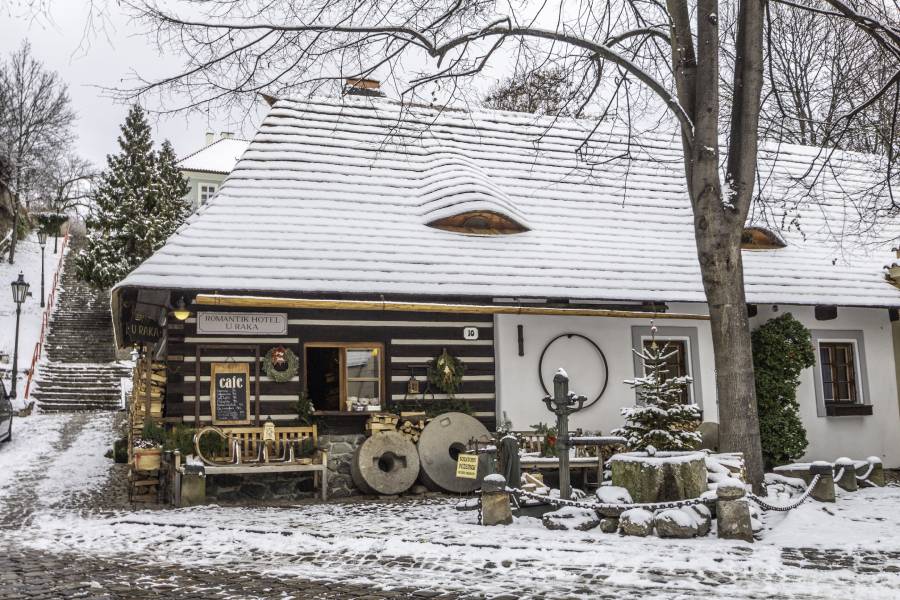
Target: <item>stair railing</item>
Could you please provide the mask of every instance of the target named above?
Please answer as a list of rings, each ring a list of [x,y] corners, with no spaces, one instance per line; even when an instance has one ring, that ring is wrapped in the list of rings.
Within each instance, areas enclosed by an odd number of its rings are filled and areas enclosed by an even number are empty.
[[[28,373],[24,394],[26,400],[29,398],[32,381],[35,374],[37,363],[41,356],[46,336],[49,331],[49,324],[50,318],[55,302],[59,279],[62,272],[65,252],[69,239],[69,232],[67,231],[62,240],[59,252],[59,259],[45,304],[45,309],[42,316],[42,323],[39,338],[35,346],[32,356],[31,364]]]

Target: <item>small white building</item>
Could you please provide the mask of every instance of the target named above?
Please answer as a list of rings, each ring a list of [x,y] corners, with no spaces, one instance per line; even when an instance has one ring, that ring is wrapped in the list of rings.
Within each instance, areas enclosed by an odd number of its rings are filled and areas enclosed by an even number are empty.
[[[249,140],[235,138],[231,133],[222,132],[217,140],[214,133],[207,132],[204,147],[180,160],[178,164],[183,176],[187,179],[190,189],[188,196],[194,210],[205,204],[216,192],[219,188],[249,145]]]
[[[574,415],[572,426],[608,432],[622,424],[621,409],[635,403],[635,393],[624,381],[643,373],[632,351],[648,340],[652,317],[662,338],[679,347],[672,366],[695,378],[685,400],[702,406],[705,421],[718,421],[712,341],[702,285],[678,132],[660,130],[635,136],[585,120],[545,118],[519,113],[403,106],[388,99],[349,97],[341,99],[277,100],[252,141],[219,140],[181,162],[194,182],[199,205],[204,184],[218,186],[235,158],[242,157],[216,194],[157,252],[114,289],[114,307],[141,301],[141,294],[166,290],[171,307],[182,301],[198,315],[166,327],[167,352],[188,370],[171,373],[165,413],[189,423],[211,422],[209,396],[195,384],[210,374],[201,354],[257,363],[276,344],[291,349],[300,359],[299,373],[288,385],[259,380],[255,419],[293,420],[296,397],[307,390],[322,416],[353,429],[350,399],[364,393],[371,405],[442,400],[442,394],[427,394],[426,365],[446,348],[467,366],[456,398],[470,403],[476,415],[492,426],[508,418],[516,430],[554,419],[541,402],[555,369],[565,367],[576,391],[589,397],[590,407]],[[870,156],[837,152],[828,170],[809,169],[822,159],[816,148],[762,143],[759,159],[761,194],[769,200],[764,219],[758,210],[746,232],[745,285],[753,327],[788,311],[813,332],[817,364],[804,373],[798,395],[812,459],[881,456],[888,467],[900,467],[900,422],[893,329],[900,293],[885,277],[884,266],[895,259],[887,244],[862,244],[840,234],[855,223],[847,198],[869,189],[876,176]],[[266,336],[252,331],[206,332],[198,324],[213,317],[277,324]],[[367,376],[351,373],[349,359],[367,352]],[[117,323],[120,345],[128,344],[122,312]]]

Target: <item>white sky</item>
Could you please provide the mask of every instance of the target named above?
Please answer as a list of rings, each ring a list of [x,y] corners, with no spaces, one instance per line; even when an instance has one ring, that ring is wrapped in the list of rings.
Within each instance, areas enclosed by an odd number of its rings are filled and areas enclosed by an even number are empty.
[[[32,43],[32,54],[48,68],[57,71],[68,85],[74,108],[77,114],[78,153],[99,167],[105,167],[105,156],[118,150],[116,139],[128,108],[105,96],[101,87],[117,87],[135,71],[146,77],[172,73],[178,70],[181,62],[172,57],[160,56],[156,48],[144,37],[136,24],[132,24],[113,0],[106,3],[108,19],[103,31],[88,36],[87,43],[83,43],[89,13],[87,0],[55,0],[50,3],[50,18],[22,19],[0,7],[0,53],[5,58],[26,39]],[[167,138],[172,141],[179,158],[203,146],[206,131],[230,131],[240,134],[242,127],[216,114],[210,119],[196,115],[150,119],[154,129],[154,140],[158,143]],[[252,124],[247,124],[242,133],[249,135],[255,130]]]

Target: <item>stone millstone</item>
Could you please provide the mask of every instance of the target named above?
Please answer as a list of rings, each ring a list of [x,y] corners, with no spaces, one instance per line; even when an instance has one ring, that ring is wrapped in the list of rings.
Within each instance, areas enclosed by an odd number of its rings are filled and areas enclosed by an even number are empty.
[[[453,493],[467,493],[479,488],[482,480],[488,471],[486,457],[479,457],[478,479],[465,479],[456,477],[457,463],[457,456],[466,450],[471,439],[483,439],[490,434],[486,427],[472,416],[462,413],[445,413],[431,420],[420,435],[418,446],[421,468],[421,476],[423,483],[434,489],[440,489]]]
[[[651,457],[643,453],[634,452],[615,455],[608,461],[612,472],[612,484],[627,489],[634,503],[649,503],[697,498],[707,491],[707,472],[704,453],[694,452],[659,452]]]
[[[389,431],[376,433],[364,441],[357,449],[351,462],[351,474],[354,484],[365,493],[375,493],[387,495],[400,494],[410,489],[417,479],[420,468],[419,456],[415,445],[407,438],[398,432]]]

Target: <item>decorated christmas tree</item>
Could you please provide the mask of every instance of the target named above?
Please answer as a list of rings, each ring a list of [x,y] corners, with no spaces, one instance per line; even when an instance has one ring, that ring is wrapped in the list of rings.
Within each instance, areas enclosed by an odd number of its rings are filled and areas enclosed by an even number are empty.
[[[190,204],[184,199],[189,190],[186,180],[179,173],[174,152],[167,141],[159,153],[154,152],[150,129],[142,109],[135,105],[129,112],[118,140],[121,152],[107,157],[107,169],[100,175],[98,184],[92,198],[94,206],[92,214],[87,221],[88,243],[77,259],[78,274],[83,280],[98,288],[108,288],[120,280],[162,245],[190,213]]]
[[[655,340],[656,327],[651,327],[654,338],[649,346],[635,352],[642,362],[645,375],[625,382],[637,391],[637,402],[635,406],[622,409],[626,424],[612,433],[625,437],[629,448],[633,450],[645,450],[652,447],[658,450],[688,450],[698,447],[702,437],[697,430],[700,424],[701,414],[699,407],[684,402],[686,388],[692,381],[689,376],[677,375],[670,376],[668,361],[677,353],[677,349]]]

